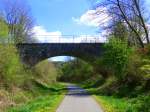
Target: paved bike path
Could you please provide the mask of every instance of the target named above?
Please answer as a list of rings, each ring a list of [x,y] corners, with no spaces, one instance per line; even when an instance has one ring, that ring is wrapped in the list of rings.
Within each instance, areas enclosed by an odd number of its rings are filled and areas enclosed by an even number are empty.
[[[89,95],[87,93],[84,89],[78,87],[73,85],[69,85],[71,86],[68,86],[69,91],[68,94],[67,94],[59,107],[56,112],[104,112],[94,99]]]

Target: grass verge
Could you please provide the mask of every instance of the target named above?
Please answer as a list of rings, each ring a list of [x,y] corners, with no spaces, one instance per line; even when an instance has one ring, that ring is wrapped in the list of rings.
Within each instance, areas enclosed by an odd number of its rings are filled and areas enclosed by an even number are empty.
[[[24,104],[13,107],[8,108],[6,111],[7,112],[56,112],[56,110],[62,101],[67,91],[68,90],[64,90],[64,89],[66,85],[61,83],[57,84],[56,84],[52,86],[48,89],[49,88],[44,89],[46,88],[42,89],[41,87],[36,88],[34,92],[36,92],[42,94],[38,96],[34,98],[33,98],[28,102],[24,103]]]
[[[130,105],[130,103],[129,103],[124,99],[115,98],[111,96],[101,96],[93,95],[96,100],[101,106],[105,112],[126,112],[127,107],[131,106]]]
[[[55,112],[61,101],[63,100],[64,96],[65,95],[48,95],[50,96],[46,96],[40,97],[36,99],[35,100],[28,103],[19,107],[12,108],[7,112]]]

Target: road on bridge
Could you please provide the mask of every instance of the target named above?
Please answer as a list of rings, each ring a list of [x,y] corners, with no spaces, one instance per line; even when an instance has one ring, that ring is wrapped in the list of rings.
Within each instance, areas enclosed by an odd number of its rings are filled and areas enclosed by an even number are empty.
[[[59,107],[56,112],[104,112],[94,99],[89,95],[87,93],[85,90],[79,87],[72,85],[68,86],[69,93],[68,91],[68,93],[65,97],[63,101]]]

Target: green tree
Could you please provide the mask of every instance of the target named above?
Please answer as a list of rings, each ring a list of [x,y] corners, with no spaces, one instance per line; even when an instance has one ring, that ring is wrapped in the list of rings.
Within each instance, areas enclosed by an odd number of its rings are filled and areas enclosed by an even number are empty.
[[[29,74],[24,69],[23,65],[20,61],[19,54],[18,56],[17,49],[12,45],[8,45],[8,44],[6,45],[0,44],[0,77],[1,81],[0,82],[4,82],[4,84],[5,84],[9,87],[16,86],[20,86],[24,84],[25,80],[29,78],[30,77],[26,75]]]
[[[76,82],[78,82],[76,83],[81,82],[88,79],[89,78],[93,75],[93,67],[87,63],[79,59],[77,59],[64,63],[61,69],[62,70],[62,74],[59,79],[65,81]]]
[[[43,61],[39,63],[35,66],[34,67],[32,71],[33,72],[33,76],[34,80],[38,82],[39,83],[44,84],[42,85],[47,85],[47,86],[51,85],[51,84],[56,82],[57,73],[57,69],[56,69],[55,65],[47,60],[46,60],[44,61]]]
[[[131,53],[130,47],[129,49],[127,43],[123,42],[119,39],[113,38],[111,38],[108,43],[107,42],[105,46],[106,52],[104,54],[103,60],[104,64],[108,69],[108,70],[112,71],[112,72],[117,78],[122,79],[126,74],[127,67],[129,59],[130,51]]]

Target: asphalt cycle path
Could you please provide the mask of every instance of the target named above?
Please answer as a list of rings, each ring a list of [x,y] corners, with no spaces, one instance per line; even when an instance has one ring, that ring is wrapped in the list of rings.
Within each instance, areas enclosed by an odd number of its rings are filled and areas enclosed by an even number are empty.
[[[56,111],[57,112],[104,112],[97,102],[83,89],[74,85],[69,85],[68,88],[68,94],[67,94],[62,102]]]

